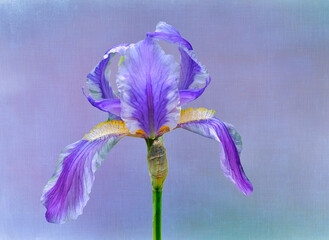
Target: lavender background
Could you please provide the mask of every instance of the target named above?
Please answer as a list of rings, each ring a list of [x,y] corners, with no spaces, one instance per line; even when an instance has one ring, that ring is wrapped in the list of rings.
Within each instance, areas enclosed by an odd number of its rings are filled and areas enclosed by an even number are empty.
[[[103,53],[114,44],[135,42],[143,38],[146,32],[153,31],[157,22],[163,20],[175,26],[193,45],[200,61],[207,66],[213,80],[203,96],[189,106],[214,108],[219,118],[235,125],[243,137],[244,147],[242,162],[248,176],[254,185],[254,193],[246,198],[220,172],[218,146],[215,142],[180,129],[165,136],[170,168],[163,195],[163,239],[282,239],[329,239],[329,187],[329,147],[329,1],[158,1],[89,1],[17,1],[1,0],[0,5],[0,153],[0,239],[128,239],[143,240],[152,238],[152,199],[146,159],[146,145],[141,139],[125,138],[111,152],[98,171],[90,199],[82,215],[76,221],[61,225],[48,224],[44,217],[45,209],[39,202],[42,190],[55,168],[59,152],[67,145],[79,139],[95,125],[106,119],[106,115],[89,105],[81,93],[81,87],[85,86],[85,76],[101,58]]]

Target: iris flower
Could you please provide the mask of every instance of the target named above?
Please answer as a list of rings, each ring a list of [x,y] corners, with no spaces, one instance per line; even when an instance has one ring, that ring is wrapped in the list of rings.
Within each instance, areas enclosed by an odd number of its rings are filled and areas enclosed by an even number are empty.
[[[148,166],[153,188],[154,223],[154,239],[160,239],[161,224],[161,201],[162,187],[168,171],[168,165],[166,155],[166,150],[163,145],[163,135],[173,130],[182,128],[219,142],[220,162],[224,175],[231,180],[242,193],[249,195],[253,189],[252,185],[246,176],[241,165],[239,155],[242,149],[241,137],[232,125],[223,122],[214,116],[215,112],[204,108],[190,108],[183,110],[183,106],[199,97],[204,91],[211,81],[207,70],[197,59],[191,44],[173,27],[164,22],[158,22],[155,32],[146,34],[146,39],[133,44],[124,44],[118,45],[108,50],[103,58],[87,76],[87,84],[90,94],[87,99],[93,106],[109,114],[108,121],[101,123],[96,126],[80,140],[64,148],[60,154],[56,170],[44,189],[41,200],[46,208],[46,218],[48,222],[61,223],[75,219],[81,214],[88,200],[94,180],[96,171],[115,144],[124,137],[137,137],[146,139],[148,154]],[[121,54],[116,80],[118,92],[113,91],[108,78],[111,61],[116,54]],[[173,56],[166,54],[159,44],[159,40],[176,45],[181,56],[179,65],[175,60]]]

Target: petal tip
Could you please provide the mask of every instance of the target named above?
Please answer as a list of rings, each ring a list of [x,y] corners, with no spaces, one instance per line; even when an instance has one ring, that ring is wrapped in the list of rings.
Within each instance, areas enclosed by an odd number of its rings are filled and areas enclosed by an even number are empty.
[[[247,185],[244,189],[241,189],[241,190],[243,193],[244,194],[247,196],[250,196],[252,194],[253,190],[253,186],[249,181]]]

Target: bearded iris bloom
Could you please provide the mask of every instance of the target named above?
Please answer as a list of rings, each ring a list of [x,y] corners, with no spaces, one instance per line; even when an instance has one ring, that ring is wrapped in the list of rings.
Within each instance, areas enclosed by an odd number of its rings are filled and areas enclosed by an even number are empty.
[[[173,27],[163,22],[159,22],[154,33],[147,33],[145,39],[133,44],[124,44],[116,46],[107,51],[103,58],[93,70],[87,75],[87,84],[90,94],[87,99],[93,106],[109,114],[109,120],[99,124],[80,140],[68,146],[61,152],[56,170],[44,189],[41,200],[47,210],[46,218],[49,222],[62,223],[77,218],[82,212],[89,198],[96,171],[115,144],[124,137],[136,137],[145,139],[148,147],[148,165],[154,193],[154,239],[160,239],[161,201],[162,186],[168,171],[166,151],[163,145],[163,135],[175,129],[182,128],[219,142],[221,168],[224,173],[244,195],[249,195],[253,189],[241,166],[239,155],[242,148],[241,137],[232,125],[225,123],[214,117],[214,111],[203,108],[191,108],[183,110],[183,106],[199,97],[210,83],[210,78],[206,69],[197,59],[191,44]],[[118,93],[114,92],[110,85],[108,77],[111,61],[116,54],[121,54],[116,81]],[[181,57],[180,65],[176,62],[173,56],[165,54],[159,44],[160,40],[177,46]]]

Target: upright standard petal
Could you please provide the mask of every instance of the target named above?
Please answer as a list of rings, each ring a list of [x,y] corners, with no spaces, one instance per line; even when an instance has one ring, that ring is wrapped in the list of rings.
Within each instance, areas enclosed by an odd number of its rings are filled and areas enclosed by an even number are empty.
[[[193,99],[189,97],[189,101],[182,101],[185,96],[181,96],[181,106],[182,105],[195,99],[200,96],[208,85],[210,81],[208,72],[206,68],[197,60],[196,55],[190,43],[186,39],[182,38],[179,32],[175,28],[168,24],[164,22],[159,22],[156,27],[156,31],[153,33],[148,33],[147,35],[153,38],[158,40],[162,40],[177,45],[181,55],[180,73],[180,77],[178,86],[181,95],[183,95],[193,96]],[[196,89],[201,91],[195,91]]]
[[[202,108],[196,109],[191,108],[186,110],[182,110],[181,117],[178,127],[180,127],[198,134],[208,138],[214,139],[220,143],[220,157],[221,167],[223,171],[225,176],[229,178],[238,188],[241,191],[246,195],[250,195],[252,193],[253,189],[252,185],[245,174],[241,164],[239,154],[237,148],[238,147],[241,149],[239,145],[237,147],[235,143],[241,144],[241,138],[233,127],[229,125],[226,125],[218,119],[213,117],[214,111]],[[234,140],[233,140],[229,132],[234,135]],[[229,131],[228,129],[226,126],[229,126]]]
[[[66,147],[60,154],[56,170],[44,189],[41,199],[41,201],[47,209],[46,216],[47,221],[54,223],[65,223],[66,221],[75,219],[82,214],[83,209],[89,199],[89,195],[95,177],[94,174],[108,153],[117,142],[123,137],[129,134],[129,132],[122,121],[115,120],[102,123],[96,126],[90,133],[85,135],[83,139]]]
[[[203,88],[197,89],[191,89],[181,90],[179,91],[180,97],[180,105],[182,106],[192,101],[193,101],[201,95],[203,95],[202,94],[211,81],[211,80],[210,76],[209,78],[206,83],[206,84]]]
[[[180,113],[179,100],[179,95],[177,85],[178,73],[177,68],[178,66],[172,55],[165,55],[158,43],[147,37],[146,39],[130,46],[127,50],[124,57],[125,59],[119,68],[117,78],[117,84],[120,92],[121,108],[121,118],[125,121],[130,132],[134,134],[139,130],[143,130],[149,138],[153,138],[162,134],[164,128],[172,129],[176,127],[179,120]]]
[[[82,90],[84,95],[90,103],[90,104],[99,109],[102,111],[110,113],[109,114],[109,119],[112,120],[120,120],[121,107],[121,103],[120,99],[105,99],[95,100],[89,95],[88,97],[85,93],[83,88]]]
[[[119,119],[121,110],[120,107],[120,101],[116,93],[114,93],[109,81],[109,78],[111,73],[110,69],[111,59],[118,53],[123,56],[125,52],[129,45],[130,44],[122,44],[114,47],[110,49],[105,53],[103,59],[96,66],[87,76],[87,85],[90,93],[89,97],[84,94],[90,103],[95,107],[101,110],[109,113],[109,117],[112,121],[112,119]]]
[[[123,55],[125,51],[129,45],[127,44],[122,44],[114,47],[110,49],[105,53],[103,58],[87,76],[87,85],[93,99],[111,99],[118,98],[111,88],[109,81],[109,77],[111,72],[109,68],[111,63],[111,59],[118,53]]]

